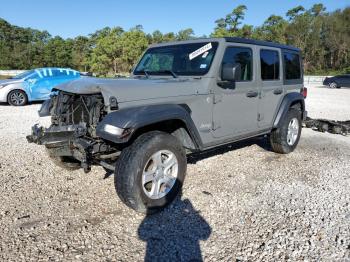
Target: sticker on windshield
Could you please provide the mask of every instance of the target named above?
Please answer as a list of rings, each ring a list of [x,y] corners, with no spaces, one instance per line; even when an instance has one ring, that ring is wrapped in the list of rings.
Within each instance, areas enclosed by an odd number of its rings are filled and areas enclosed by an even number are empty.
[[[202,56],[202,58],[206,58],[209,53],[207,50]]]
[[[208,44],[200,48],[189,54],[189,59],[191,60],[197,57],[206,52],[212,48],[212,44],[210,43],[208,43]]]
[[[207,66],[207,64],[201,64],[200,67],[200,69],[205,69]]]

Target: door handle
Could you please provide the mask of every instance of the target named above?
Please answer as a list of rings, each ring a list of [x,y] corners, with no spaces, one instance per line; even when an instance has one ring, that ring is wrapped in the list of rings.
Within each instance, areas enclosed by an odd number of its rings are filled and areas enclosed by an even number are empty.
[[[256,91],[250,91],[246,93],[246,96],[249,98],[253,98],[258,96],[258,92]]]
[[[276,89],[272,92],[276,95],[279,95],[283,93],[283,90],[281,89]]]

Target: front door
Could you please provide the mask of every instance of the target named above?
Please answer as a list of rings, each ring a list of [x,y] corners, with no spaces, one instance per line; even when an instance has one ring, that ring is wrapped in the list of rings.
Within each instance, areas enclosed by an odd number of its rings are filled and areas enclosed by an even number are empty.
[[[235,82],[225,85],[217,86],[214,92],[213,121],[213,136],[216,138],[234,137],[254,131],[257,129],[257,121],[258,107],[259,91],[255,81],[256,69],[253,62],[254,54],[253,50],[250,46],[231,45],[226,48],[222,63],[229,63],[235,65],[238,71],[238,78]]]

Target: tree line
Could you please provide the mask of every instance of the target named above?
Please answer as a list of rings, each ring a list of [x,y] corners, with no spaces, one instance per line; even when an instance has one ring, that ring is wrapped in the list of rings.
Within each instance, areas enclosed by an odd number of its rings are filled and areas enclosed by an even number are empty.
[[[149,34],[145,33],[141,25],[136,26],[127,31],[120,27],[106,27],[87,36],[79,36],[75,38],[64,39],[58,36],[51,36],[47,31],[43,31],[15,26],[0,18],[0,69],[26,69],[51,66],[68,67],[83,71],[90,71],[99,76],[110,76],[130,71],[133,66],[149,44],[196,38],[193,29],[189,28],[176,32],[163,33],[157,30]],[[331,12],[327,12],[325,7],[321,4],[315,4],[310,9],[306,9],[302,6],[298,6],[287,11],[285,18],[277,15],[271,15],[259,26],[254,26],[242,23],[248,8],[244,5],[238,6],[224,17],[215,21],[216,26],[209,37],[220,37],[229,36],[242,37],[277,42],[295,46],[301,49],[303,54],[305,72],[315,74],[350,73],[350,7]]]

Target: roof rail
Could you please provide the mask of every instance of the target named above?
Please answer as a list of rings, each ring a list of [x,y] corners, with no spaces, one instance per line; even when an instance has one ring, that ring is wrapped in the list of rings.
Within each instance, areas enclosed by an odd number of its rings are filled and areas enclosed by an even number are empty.
[[[290,50],[298,52],[300,52],[300,49],[295,47],[281,44],[273,42],[264,41],[251,39],[235,37],[225,37],[223,38],[227,41],[225,42],[230,42],[241,43],[258,45],[262,46],[273,47]]]

